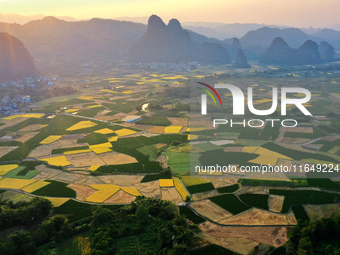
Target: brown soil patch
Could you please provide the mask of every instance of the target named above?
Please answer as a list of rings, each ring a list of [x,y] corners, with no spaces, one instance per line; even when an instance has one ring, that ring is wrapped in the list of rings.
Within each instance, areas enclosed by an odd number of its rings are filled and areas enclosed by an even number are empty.
[[[98,155],[93,152],[89,152],[89,153],[76,154],[70,155],[66,155],[66,159],[67,158],[69,162],[71,162],[74,167],[83,167],[95,165],[106,165],[106,164]]]
[[[304,143],[310,140],[310,139],[303,138],[299,138],[285,137],[280,137],[276,139],[277,142],[288,143],[292,143],[299,144]]]
[[[39,165],[35,167],[36,169],[37,170],[41,172],[37,175],[33,177],[33,179],[46,180],[47,180],[61,173],[61,171],[59,170],[54,169],[46,167],[45,165]]]
[[[284,198],[285,198],[284,196],[274,195],[269,195],[268,203],[269,209],[270,211],[277,212],[281,212],[282,206],[283,206]]]
[[[200,229],[206,234],[219,238],[244,238],[252,240],[260,243],[264,243],[275,247],[279,247],[285,244],[288,240],[287,235],[287,231],[286,227],[224,227],[208,222],[204,222],[199,225]]]
[[[75,197],[79,200],[81,200],[83,201],[88,197],[98,191],[88,186],[84,185],[68,184],[70,185],[66,186],[76,191],[77,196]]]
[[[105,175],[96,177],[105,183],[110,183],[114,184],[118,186],[122,186],[126,187],[127,186],[135,186],[133,185],[139,184],[144,177],[143,175]]]
[[[19,147],[17,146],[1,146],[0,149],[0,158],[12,151],[17,148]]]
[[[78,174],[69,173],[63,172],[62,172],[59,174],[54,176],[49,180],[54,180],[68,183],[72,183],[83,178],[83,176]]]
[[[269,189],[268,187],[258,186],[242,186],[242,190],[241,188],[237,193],[238,195],[246,193],[255,194],[267,194],[269,193]]]
[[[115,152],[110,152],[106,153],[100,154],[98,156],[108,165],[115,165],[126,164],[137,163],[138,161],[133,157],[132,156],[121,153]],[[93,165],[95,165],[94,163]]]
[[[237,253],[242,254],[248,254],[260,243],[244,238],[227,238],[219,245]]]
[[[7,120],[3,120],[2,123],[6,123],[4,125],[0,126],[0,130],[10,127],[11,127],[20,123],[28,119],[29,118],[19,117],[8,121]]]
[[[289,132],[306,133],[313,133],[313,127],[281,127],[280,130],[282,132]]]
[[[72,134],[70,135],[64,135],[64,136],[59,139],[61,140],[76,140],[84,138],[85,137],[81,134]]]
[[[161,198],[161,190],[159,186],[159,180],[145,183],[141,183],[137,186],[136,187],[142,195],[146,197]]]
[[[161,195],[163,200],[167,200],[175,203],[179,203],[183,202],[183,201],[180,195],[177,190],[173,187],[171,188],[162,188],[161,191]]]
[[[24,135],[17,139],[16,140],[16,141],[24,143],[32,138],[38,134],[40,133],[38,132],[31,132],[29,133],[28,133]]]
[[[215,190],[213,190],[211,191],[205,192],[193,194],[192,197],[193,200],[199,200],[206,199],[206,198],[218,195],[220,194]]]
[[[311,220],[318,220],[322,218],[325,218],[330,216],[334,213],[339,213],[340,209],[340,204],[327,204],[325,205],[304,205],[304,207],[307,213]]]
[[[287,219],[286,215],[274,213],[259,209],[255,208],[253,208],[246,211],[229,218],[225,220],[218,222],[220,223],[228,225],[281,225],[288,225],[290,224]]]
[[[144,131],[148,131],[150,129],[154,127],[151,125],[147,125],[135,124],[134,128]]]
[[[80,144],[76,141],[78,141],[78,139],[67,139],[69,138],[63,139],[62,138],[50,144],[53,146],[53,149],[66,148],[75,147],[79,147],[87,145],[86,143]]]
[[[99,184],[103,184],[103,182],[96,177],[92,176],[86,176],[82,178],[75,181],[74,184],[90,185]]]
[[[119,119],[120,120],[126,117],[128,114],[124,113],[119,113],[114,115],[113,116],[112,114],[111,119]]]
[[[125,204],[127,204],[133,202],[136,198],[136,197],[129,194],[122,190],[119,190],[118,192],[109,198],[105,201],[103,202],[106,203]]]
[[[155,126],[148,130],[149,132],[160,133],[164,133],[165,127],[161,126]]]
[[[168,119],[172,124],[174,126],[188,126],[188,119],[182,118],[172,118],[168,117]]]
[[[191,207],[199,213],[207,218],[212,220],[216,222],[220,222],[234,215],[219,206],[207,199],[208,200],[203,200],[196,202],[190,204],[190,208]]]
[[[42,128],[43,127],[39,124],[33,124],[28,126],[27,126],[23,128],[20,130],[19,131],[23,132],[32,131],[36,131]]]
[[[224,148],[224,152],[242,152],[243,148],[243,146],[241,147],[226,147]]]
[[[294,225],[298,224],[297,223],[297,221],[293,212],[294,211],[290,211],[287,215],[287,219],[289,223],[289,224]]]
[[[323,140],[330,141],[331,141],[331,142],[339,139],[339,137],[337,136],[326,136],[328,137],[324,137]]]
[[[219,188],[227,186],[231,185],[230,184],[226,182],[222,181],[213,181],[212,183],[215,188]]]
[[[38,158],[47,157],[45,156],[50,156],[53,149],[53,146],[51,145],[41,145],[37,147],[32,151],[31,151],[28,157]]]

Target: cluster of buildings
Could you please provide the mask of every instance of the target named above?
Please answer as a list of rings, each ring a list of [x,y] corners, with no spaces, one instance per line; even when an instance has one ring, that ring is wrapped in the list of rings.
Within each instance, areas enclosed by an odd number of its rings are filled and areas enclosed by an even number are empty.
[[[186,62],[188,63],[183,62],[175,63],[159,62],[141,63],[134,64],[139,68],[145,70],[153,69],[154,70],[172,71],[181,72],[179,71],[189,72],[194,69],[195,69],[200,66],[200,63],[196,61],[191,61],[193,62]]]

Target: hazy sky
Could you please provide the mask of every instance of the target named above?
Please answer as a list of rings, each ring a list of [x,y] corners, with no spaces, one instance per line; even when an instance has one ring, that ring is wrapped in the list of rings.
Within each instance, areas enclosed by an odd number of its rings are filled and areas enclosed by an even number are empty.
[[[205,21],[231,23],[260,23],[307,27],[312,26],[317,27],[340,23],[340,0],[209,0],[211,1],[203,0],[0,0],[0,13],[14,13],[26,15],[35,14],[39,14],[59,16],[69,16],[81,19],[96,17],[109,18],[129,16],[130,17],[139,17],[148,16],[152,14],[157,14],[166,21],[171,18],[178,18],[181,22],[192,21]]]

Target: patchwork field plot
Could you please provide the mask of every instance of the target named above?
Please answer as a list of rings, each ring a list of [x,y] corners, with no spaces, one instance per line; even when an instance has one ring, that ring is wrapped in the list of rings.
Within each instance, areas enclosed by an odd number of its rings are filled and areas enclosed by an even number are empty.
[[[62,136],[58,135],[50,135],[50,136],[46,138],[42,141],[41,140],[40,144],[49,144],[54,142],[60,139]]]
[[[234,215],[230,213],[211,201],[207,199],[203,200],[192,203],[190,203],[190,207],[192,207],[196,212],[205,217],[212,220],[212,221],[222,223],[222,221]]]
[[[98,191],[86,198],[86,201],[98,203],[102,203],[110,197],[116,193],[120,190],[120,187],[115,185],[109,184],[100,184],[96,185],[91,185],[89,186],[97,190],[99,190]]]
[[[96,123],[89,121],[81,121],[76,124],[66,129],[68,131],[73,131],[77,130],[82,129],[93,127],[97,125]]]
[[[65,156],[57,156],[59,157],[54,157],[39,159],[42,161],[46,161],[49,165],[60,166],[64,167],[65,166],[71,165],[72,163],[68,161],[67,157]]]
[[[167,200],[175,203],[179,203],[183,201],[180,194],[177,191],[174,187],[170,188],[162,188],[161,191],[161,195],[163,200]]]
[[[27,186],[36,182],[37,182],[37,180],[33,180],[19,179],[10,178],[6,178],[4,179],[0,179],[0,188],[9,189],[18,189],[18,190],[23,188]]]
[[[70,185],[66,186],[72,189],[76,192],[77,195],[76,196],[77,199],[80,200],[84,201],[86,198],[90,196],[96,192],[98,191],[94,189],[87,185],[72,184],[68,184]]]
[[[128,129],[124,128],[122,129],[121,129],[114,131],[117,135],[119,137],[131,135],[135,134],[138,132]]]
[[[190,197],[189,193],[187,191],[181,181],[178,177],[173,177],[173,181],[176,189],[179,193],[184,201],[185,201],[187,197]]]
[[[245,204],[238,199],[235,195],[231,194],[225,194],[223,195],[217,196],[209,198],[210,200],[216,204],[229,212],[233,214],[237,214],[245,211],[251,208],[251,207]]]
[[[121,190],[120,190],[112,196],[105,201],[104,203],[122,204],[128,204],[132,202],[136,199],[136,196],[126,193],[123,189]]]
[[[191,221],[195,224],[199,224],[205,221],[206,220],[201,217],[197,215],[190,209],[186,206],[179,206],[179,210],[181,215],[185,215],[187,219],[189,219]]]
[[[165,128],[164,131],[166,133],[179,133],[181,131],[182,127],[183,126],[169,126]]]
[[[41,188],[46,186],[51,183],[41,180],[39,180],[35,182],[26,186],[23,188],[21,189],[26,192],[31,193]]]
[[[1,176],[6,174],[11,171],[19,167],[19,165],[15,164],[10,164],[8,165],[0,165],[0,174]]]
[[[267,149],[260,147],[255,151],[254,150],[254,154],[259,154],[259,157],[248,162],[256,163],[257,164],[261,164],[275,166],[276,164],[278,159],[285,159],[292,160],[292,158],[286,156],[276,152],[271,151]]]
[[[71,164],[75,167],[83,167],[95,165],[103,165],[107,164],[95,153],[93,152],[90,152],[86,153],[78,154],[66,155],[66,157],[71,166]]]
[[[174,185],[174,181],[171,179],[159,179],[159,184],[161,188],[166,187],[173,187]]]

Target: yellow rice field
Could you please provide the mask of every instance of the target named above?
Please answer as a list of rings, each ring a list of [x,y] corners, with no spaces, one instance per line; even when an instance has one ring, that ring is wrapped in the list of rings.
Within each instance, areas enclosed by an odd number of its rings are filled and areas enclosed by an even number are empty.
[[[136,196],[142,196],[139,191],[135,188],[131,187],[121,187],[122,190],[131,195]]]
[[[271,151],[267,149],[260,147],[253,153],[258,154],[260,156],[248,162],[259,164],[261,164],[275,166],[278,159],[285,159],[292,160],[291,158],[276,152]]]
[[[203,127],[191,127],[190,129],[190,127],[186,129],[186,132],[191,132],[189,131],[193,132],[202,131],[206,129]]]
[[[70,155],[84,153],[91,152],[91,150],[89,149],[83,149],[85,150],[80,150],[68,151],[64,152],[64,155]]]
[[[87,106],[87,108],[93,108],[102,107],[102,105],[89,105],[91,106]]]
[[[128,90],[126,91],[121,92],[125,94],[130,94],[134,92],[133,90]]]
[[[254,153],[258,148],[258,146],[244,146],[242,150],[242,152],[250,153]]]
[[[172,179],[159,179],[159,184],[161,188],[164,187],[173,187],[174,185],[174,183]]]
[[[58,140],[63,136],[61,135],[51,135],[49,136],[40,142],[40,144],[46,144],[44,145],[49,144],[50,144]]]
[[[70,113],[79,111],[79,109],[73,108],[72,109],[68,109],[64,112],[66,113]]]
[[[56,198],[48,197],[47,199],[53,203],[51,204],[55,207],[58,207],[70,200],[69,198]]]
[[[91,167],[87,170],[91,171],[95,171],[101,166],[99,165],[94,165],[90,166]]]
[[[183,200],[185,200],[187,196],[191,196],[189,194],[184,187],[182,183],[178,177],[174,177],[173,179],[174,185],[176,189],[179,193],[181,196]]]
[[[203,179],[204,178],[196,177],[186,176],[182,176],[181,179],[182,181],[185,186],[189,186],[208,183],[210,182]]]
[[[68,165],[72,165],[71,164],[67,159],[66,156],[57,156],[59,157],[54,157],[42,159],[39,160],[43,161],[47,161],[49,163],[47,164],[58,166],[63,166],[63,167]]]
[[[87,128],[89,128],[97,125],[96,123],[89,121],[81,121],[72,126],[65,130],[70,131],[71,131]]]
[[[91,185],[89,186],[99,191],[93,194],[86,198],[86,201],[98,203],[102,203],[103,202],[120,190],[120,187],[115,185],[109,184],[99,184],[95,185]]]
[[[31,193],[43,187],[48,185],[49,184],[51,183],[41,180],[39,180],[35,182],[21,189],[26,192]]]
[[[0,179],[0,188],[15,189],[21,189],[35,182],[37,182],[37,180],[18,179],[11,178]]]
[[[118,136],[113,136],[108,138],[109,142],[113,142],[118,140]]]
[[[183,126],[169,126],[165,128],[164,131],[166,133],[179,133],[181,131],[182,127]]]
[[[117,135],[118,136],[125,136],[135,134],[138,132],[128,129],[124,128],[116,131],[114,131]]]
[[[105,153],[107,152],[111,152],[112,150],[107,147],[94,147],[93,149],[91,145],[90,148],[94,153],[99,154]]]
[[[109,134],[114,133],[114,131],[108,128],[104,128],[99,130],[93,131],[96,133],[105,134]]]
[[[19,167],[17,164],[10,164],[6,165],[0,165],[0,174],[1,176],[6,174],[11,171]]]
[[[31,118],[40,118],[44,116],[44,114],[16,114],[18,115],[13,115],[3,118],[3,120],[12,120],[20,117]]]
[[[198,138],[198,135],[188,135],[188,138],[186,139],[190,140],[194,140]]]
[[[108,93],[119,93],[116,91],[104,89],[102,90],[100,90],[100,91]]]

